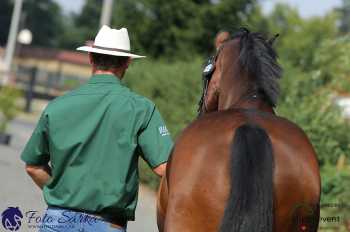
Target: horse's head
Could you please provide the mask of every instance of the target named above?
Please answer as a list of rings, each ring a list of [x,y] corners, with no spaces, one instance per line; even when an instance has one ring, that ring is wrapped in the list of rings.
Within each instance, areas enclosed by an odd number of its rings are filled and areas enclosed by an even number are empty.
[[[275,38],[268,40],[260,33],[252,33],[243,27],[229,39],[222,40],[223,34],[219,33],[216,39],[217,49],[216,55],[212,59],[207,66],[204,72],[205,87],[203,91],[203,96],[200,108],[201,112],[209,112],[228,109],[234,107],[239,108],[248,101],[260,100],[272,108],[276,105],[279,92],[279,85],[278,80],[281,76],[281,69],[277,62],[277,56],[275,51],[272,46],[273,41]]]

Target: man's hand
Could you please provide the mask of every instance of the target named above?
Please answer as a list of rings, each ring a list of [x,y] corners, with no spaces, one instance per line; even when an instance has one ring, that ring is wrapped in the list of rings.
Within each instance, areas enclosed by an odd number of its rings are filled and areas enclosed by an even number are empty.
[[[163,177],[161,176],[165,175],[167,163],[164,163],[160,165],[153,169],[153,170],[158,176]]]
[[[39,187],[42,189],[47,183],[51,177],[51,169],[49,165],[41,166],[26,165],[25,169],[28,174],[33,180],[37,185]]]

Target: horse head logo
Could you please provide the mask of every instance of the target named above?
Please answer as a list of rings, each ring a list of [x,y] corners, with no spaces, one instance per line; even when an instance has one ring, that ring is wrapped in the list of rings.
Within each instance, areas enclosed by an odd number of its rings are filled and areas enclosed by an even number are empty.
[[[9,207],[1,214],[2,218],[2,224],[5,229],[11,231],[18,231],[21,226],[21,221],[23,217],[23,216],[21,212],[18,207]]]

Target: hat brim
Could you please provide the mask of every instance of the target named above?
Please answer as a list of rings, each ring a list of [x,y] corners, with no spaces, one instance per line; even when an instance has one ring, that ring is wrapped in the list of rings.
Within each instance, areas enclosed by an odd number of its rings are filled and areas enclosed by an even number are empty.
[[[95,53],[108,55],[115,56],[121,56],[135,58],[133,59],[140,58],[144,58],[147,56],[142,56],[130,53],[123,52],[117,51],[106,50],[98,48],[96,48],[88,46],[81,46],[83,47],[79,47],[75,50],[89,52]]]

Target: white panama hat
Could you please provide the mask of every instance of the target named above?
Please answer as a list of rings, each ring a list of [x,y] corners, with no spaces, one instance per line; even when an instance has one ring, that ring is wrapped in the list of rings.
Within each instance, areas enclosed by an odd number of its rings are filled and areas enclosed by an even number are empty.
[[[126,28],[116,29],[112,29],[108,26],[104,25],[99,31],[95,38],[94,42],[78,48],[76,50],[89,52],[109,55],[116,56],[122,56],[134,58],[142,58],[146,57],[130,53],[130,42],[127,29]]]

